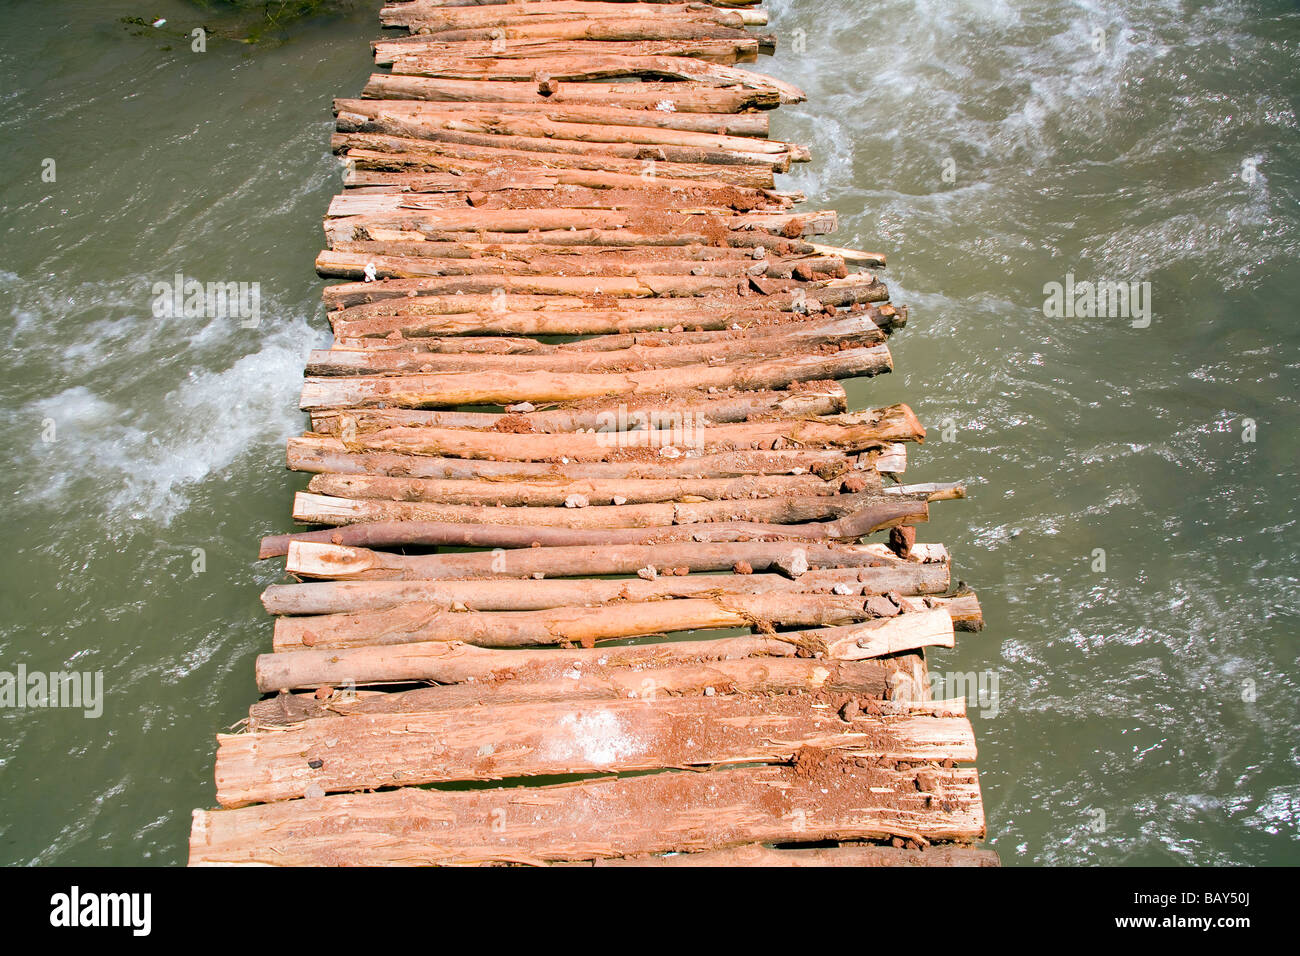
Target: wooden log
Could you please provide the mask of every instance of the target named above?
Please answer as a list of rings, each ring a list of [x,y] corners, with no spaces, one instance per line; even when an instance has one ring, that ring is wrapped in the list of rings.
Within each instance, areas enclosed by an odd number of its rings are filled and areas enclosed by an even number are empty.
[[[498,296],[498,310],[482,301],[488,296],[426,297],[396,301],[390,298],[358,306],[330,315],[337,339],[349,341],[386,338],[392,341],[466,335],[626,335],[641,332],[666,332],[686,321],[703,331],[729,330],[732,326],[750,327],[764,323],[788,320],[794,312],[779,310],[779,302],[766,310],[749,298],[750,307],[716,307],[712,301],[697,305],[694,315],[679,311],[674,300],[653,300],[663,311],[640,309],[636,300],[611,300],[615,308],[594,308],[589,300],[562,298],[574,305],[566,311],[543,308],[522,309],[518,306],[537,304],[538,297]],[[882,329],[889,330],[906,320],[904,307],[866,305],[862,311]],[[469,298],[468,306],[477,306],[477,310],[449,311],[448,298]]]
[[[315,264],[318,275],[327,278],[363,279],[369,272],[381,279],[457,276],[552,275],[614,277],[667,275],[725,277],[735,281],[754,276],[776,279],[802,278],[813,279],[840,277],[848,274],[843,259],[816,256],[789,258],[766,256],[760,259],[733,257],[715,259],[660,256],[646,257],[620,255],[618,251],[608,250],[602,255],[589,257],[581,254],[558,256],[537,255],[529,258],[480,257],[438,258],[380,255],[331,249],[318,254]]]
[[[758,140],[738,138],[716,138],[729,145],[677,145],[670,142],[650,142],[645,140],[703,139],[712,135],[623,128],[579,127],[573,124],[555,124],[552,138],[545,138],[546,123],[524,118],[492,124],[469,117],[400,117],[382,110],[372,117],[346,113],[337,116],[336,127],[343,133],[385,134],[424,142],[550,155],[614,158],[632,161],[655,161],[682,165],[751,166],[786,172],[791,162],[808,161],[808,151]],[[498,125],[503,132],[491,132]],[[642,171],[654,169],[646,164]]]
[[[630,574],[649,568],[684,569],[695,572],[722,571],[745,565],[757,572],[775,571],[795,578],[808,569],[879,567],[880,551],[864,545],[798,541],[677,542],[649,545],[559,546],[511,549],[500,553],[456,553],[408,555],[309,541],[290,541],[285,570],[300,577],[339,580],[424,580],[433,579],[567,577]]]
[[[699,423],[702,427],[770,418],[790,419],[842,414],[848,406],[844,387],[836,382],[824,382],[793,391],[772,390],[675,393],[618,403],[586,402],[529,411],[508,406],[527,426],[522,430],[537,433],[565,433],[597,428],[619,432],[646,429],[674,429],[687,420]],[[440,427],[468,429],[496,429],[503,419],[499,413],[403,409],[326,410],[312,416],[312,430],[322,435],[339,436],[343,427],[354,427],[359,432],[386,427]],[[525,341],[545,350],[592,344],[592,339],[550,347],[532,340],[480,339],[501,342]],[[432,341],[444,344],[476,340],[452,338]],[[616,343],[624,337],[612,336]]]
[[[534,101],[512,102],[491,102],[429,99],[427,95],[407,98],[400,87],[413,78],[375,75],[368,90],[382,95],[367,99],[343,98],[335,100],[335,110],[366,115],[380,103],[386,109],[403,113],[414,113],[424,106],[437,112],[458,111],[466,115],[497,115],[544,116],[554,123],[581,123],[615,126],[647,127],[738,136],[766,138],[770,130],[769,116],[765,113],[701,112],[655,109],[653,102],[630,107],[615,105],[592,105],[538,97]],[[375,85],[374,80],[399,80],[396,90],[387,82]]]
[[[562,675],[442,684],[401,691],[387,691],[325,688],[309,693],[283,692],[258,701],[250,707],[248,729],[254,732],[294,727],[308,720],[328,720],[357,715],[413,713],[536,702],[563,702],[636,699],[641,696],[669,697],[712,696],[716,694],[841,694],[865,701],[870,712],[889,714],[928,713],[944,716],[962,716],[965,712],[965,698],[945,703],[945,708],[884,700],[893,671],[893,659],[845,662],[769,656],[758,658],[680,664],[659,668],[651,666],[625,667],[598,666],[584,670],[582,662],[569,665]]]
[[[635,40],[587,39],[536,37],[509,37],[449,41],[435,35],[416,35],[373,41],[371,45],[377,66],[392,66],[395,73],[451,76],[444,69],[473,70],[465,79],[488,74],[508,80],[526,79],[543,75],[557,79],[599,79],[631,75],[678,76],[689,79],[701,74],[700,66],[668,67],[669,73],[653,71],[665,69],[659,60],[688,58],[702,65],[730,67],[737,63],[755,61],[759,54],[760,38],[743,30],[724,29],[722,37],[651,39]],[[624,72],[634,60],[650,62],[630,72]],[[532,67],[521,76],[515,63],[528,63]]]
[[[626,373],[592,374],[536,372],[504,373],[427,373],[390,378],[382,376],[307,378],[301,394],[300,406],[305,410],[383,405],[416,408],[532,402],[574,401],[605,396],[657,394],[666,390],[724,388],[774,389],[788,387],[791,383],[880,374],[893,370],[889,350],[884,344],[797,356],[781,361],[764,360],[710,366],[700,365]]]
[[[519,647],[554,644],[590,647],[603,641],[687,631],[753,627],[791,626],[808,628],[850,624],[875,617],[864,597],[804,592],[777,592],[769,594],[734,593],[705,597],[593,606],[570,606],[527,611],[448,611],[432,604],[413,604],[384,610],[303,617],[280,617],[275,623],[273,649],[278,652],[312,648],[340,648],[405,644],[426,641],[460,641],[486,647]],[[940,612],[924,612],[943,616],[948,633],[954,629],[951,620]]]
[[[814,867],[999,867],[1000,861],[995,851],[967,846],[936,845],[923,848],[843,844],[831,847],[770,847],[759,844],[751,844],[745,847],[690,853],[680,853],[601,860],[576,865],[646,867]]]
[[[925,502],[883,500],[880,496],[868,493],[734,500],[712,500],[640,504],[545,507],[517,507],[444,504],[438,502],[340,498],[301,492],[294,496],[293,519],[306,524],[335,525],[390,520],[576,528],[630,528],[735,521],[781,524],[852,518],[866,534],[908,522],[926,521],[928,512]]]
[[[594,648],[489,649],[454,641],[429,641],[373,646],[290,650],[257,657],[258,688],[266,691],[320,687],[432,681],[438,683],[493,682],[503,677],[518,680],[549,680],[572,677],[575,670],[588,675],[608,675],[608,668],[623,668],[625,673],[635,673],[646,667],[663,667],[756,657],[791,657],[820,655],[826,661],[862,661],[934,646],[953,646],[952,618],[943,610],[843,626],[760,636]],[[659,684],[641,684],[641,694],[662,692]]]
[[[447,55],[394,55],[390,70],[394,74],[464,80],[534,81],[541,75],[560,83],[635,77],[660,80],[676,80],[717,87],[737,87],[777,94],[779,103],[802,103],[807,96],[798,88],[769,76],[728,65],[684,55],[621,55],[614,53],[591,53],[500,59]]]
[[[657,178],[754,189],[771,189],[774,184],[775,164],[726,164],[670,162],[660,158],[659,147],[645,147],[640,158],[630,158],[603,152],[553,152],[493,145],[481,145],[372,133],[335,133],[331,138],[332,148],[354,167],[406,171],[473,173],[504,166],[618,174],[650,180]],[[569,175],[569,179],[580,185],[599,185],[598,177]]]
[[[740,28],[689,20],[671,19],[661,21],[573,18],[531,22],[509,22],[501,25],[436,29],[424,28],[418,33],[436,46],[441,44],[490,42],[496,45],[510,41],[557,41],[575,44],[567,49],[577,53],[588,44],[597,44],[618,54],[622,46],[647,44],[647,48],[670,54],[675,51],[697,55],[714,62],[730,63],[754,60],[757,54],[773,54],[776,48],[776,37],[771,34],[751,34]],[[400,45],[402,37],[386,52],[410,52],[420,54],[425,50],[412,43],[410,51]],[[730,50],[724,45],[700,44],[699,41],[733,41],[734,49]]]
[[[349,410],[337,412],[331,422],[317,416],[328,433],[339,436],[344,448],[351,452],[374,451],[479,459],[530,461],[569,459],[576,462],[614,460],[647,450],[665,458],[708,456],[735,450],[835,447],[851,452],[862,452],[900,441],[924,442],[926,432],[908,405],[898,405],[841,415],[793,418],[765,418],[711,426],[666,403],[656,408],[639,407],[645,426],[629,409],[606,406],[605,413],[597,415],[593,431],[555,434],[529,433],[512,417],[498,417],[495,427],[479,431],[426,424],[428,412],[401,409]]]
[[[335,100],[339,127],[342,132],[377,132],[428,139],[437,129],[512,138],[538,138],[610,146],[644,145],[701,149],[744,155],[790,156],[793,161],[808,161],[808,149],[797,145],[760,138],[735,136],[711,131],[680,130],[662,126],[616,125],[581,122],[574,118],[556,120],[550,112],[516,112],[460,109],[455,103],[448,109],[418,101],[399,107],[386,100]],[[662,158],[667,161],[699,162],[698,154],[676,155],[666,150]],[[546,144],[512,143],[499,143],[525,149],[542,149]],[[638,150],[625,150],[628,155],[637,156]],[[761,161],[755,158],[747,161],[757,164]]]
[[[798,323],[777,334],[719,338],[695,344],[639,346],[610,351],[558,350],[548,353],[508,354],[381,350],[313,350],[309,356],[305,374],[314,377],[407,374],[439,372],[529,373],[533,372],[620,373],[656,369],[678,368],[703,363],[715,365],[725,362],[753,362],[774,357],[839,347],[880,345],[885,339],[884,333],[865,315],[847,315],[841,319],[819,323]]]
[[[304,797],[309,791],[340,792],[379,788],[399,781],[405,785],[555,774],[703,768],[742,763],[790,763],[802,748],[815,747],[839,757],[876,761],[973,761],[975,754],[974,734],[966,717],[856,717],[847,721],[803,695],[776,698],[730,697],[584,702],[579,709],[568,703],[537,703],[395,715],[358,715],[339,720],[312,720],[283,731],[219,735],[216,762],[217,802],[226,808]]]
[[[921,771],[854,766],[830,757],[806,760],[800,767],[775,766],[695,772],[678,771],[533,788],[445,791],[404,787],[396,791],[292,800],[222,811],[194,811],[190,848],[190,864],[353,865],[476,863],[531,863],[713,849],[742,844],[907,838],[925,842],[980,839],[984,833],[983,809],[974,771],[938,768]],[[944,799],[936,801],[917,784],[921,772]]]
[[[341,321],[401,318],[401,323],[378,323],[365,332],[378,335],[380,328],[410,331],[404,334],[598,334],[667,329],[686,322],[699,329],[726,328],[742,319],[771,318],[783,312],[811,313],[832,306],[856,306],[887,300],[888,289],[872,275],[852,275],[845,280],[805,283],[760,295],[722,293],[674,303],[671,296],[654,296],[652,288],[638,289],[644,299],[602,291],[600,280],[580,280],[573,289],[536,294],[509,281],[496,281],[487,293],[475,292],[472,282],[469,288],[440,287],[430,280],[390,280],[329,287],[322,294],[328,308],[344,311],[330,316],[337,332]],[[884,317],[893,307],[881,305],[878,313]],[[416,321],[440,316],[441,324]]]
[[[307,491],[320,495],[344,498],[468,505],[562,507],[575,496],[581,496],[590,505],[661,503],[700,499],[721,500],[794,496],[838,495],[842,490],[840,481],[826,482],[814,475],[675,480],[629,479],[606,481],[588,479],[500,482],[494,481],[423,479],[367,475],[319,474],[310,480]]]
[[[899,561],[879,567],[810,571],[795,579],[773,574],[693,574],[685,576],[666,575],[651,579],[549,579],[531,582],[526,589],[511,581],[424,581],[318,582],[269,586],[261,595],[265,610],[272,615],[317,615],[382,610],[416,602],[451,611],[459,605],[481,611],[522,611],[569,605],[662,600],[728,593],[829,592],[874,595],[896,592],[900,597],[934,595],[946,590],[950,582],[948,563]],[[956,614],[966,616],[964,597]]]
[[[506,25],[517,22],[546,21],[556,18],[568,19],[577,17],[597,21],[611,18],[621,20],[641,19],[653,22],[682,20],[716,24],[733,28],[765,23],[767,17],[750,11],[733,10],[702,4],[668,3],[599,3],[580,0],[580,2],[534,2],[516,5],[430,6],[416,2],[387,5],[380,12],[381,24],[390,27],[406,27],[412,31],[457,29]]]
[[[605,106],[637,110],[679,113],[738,114],[748,110],[769,110],[780,104],[780,94],[775,89],[715,86],[686,82],[555,82],[552,92],[541,93],[535,80],[513,82],[486,80],[458,80],[377,73],[371,76],[362,94],[365,98],[388,99],[407,99],[467,103],[522,103],[573,106]],[[666,109],[656,109],[663,103]]]
[[[549,169],[534,165],[511,168],[477,163],[454,163],[457,171],[429,171],[401,161],[388,162],[389,154],[362,153],[346,156],[344,186],[352,190],[445,195],[447,202],[467,203],[472,192],[486,193],[485,204],[524,205],[540,190],[562,188],[566,204],[575,205],[568,197],[579,196],[581,202],[612,207],[651,206],[671,202],[682,207],[725,206],[739,210],[766,209],[786,209],[803,200],[789,193],[700,179],[678,179],[659,174],[657,164],[653,178],[645,174],[652,168],[644,164],[640,174],[578,168]],[[774,251],[783,252],[788,245],[810,254],[813,244],[788,240],[784,243],[771,242]],[[476,247],[488,244],[469,242],[469,250],[480,251]],[[495,195],[505,190],[513,191],[504,197]]]

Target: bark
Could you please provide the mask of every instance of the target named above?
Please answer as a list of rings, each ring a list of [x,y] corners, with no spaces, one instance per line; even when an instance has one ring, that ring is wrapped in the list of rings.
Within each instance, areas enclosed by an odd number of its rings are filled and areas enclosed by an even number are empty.
[[[420,35],[374,41],[371,45],[377,66],[392,66],[395,73],[419,73],[425,75],[456,75],[445,70],[471,71],[470,77],[488,75],[495,79],[527,79],[542,73],[558,80],[644,75],[643,70],[664,69],[660,60],[686,58],[699,61],[699,65],[670,66],[670,76],[681,71],[700,74],[703,67],[756,61],[759,51],[759,38],[742,30],[727,31],[731,36],[630,41],[589,39],[576,43],[569,38],[530,37],[448,41],[441,37]],[[521,75],[517,63],[529,64],[531,68]]]

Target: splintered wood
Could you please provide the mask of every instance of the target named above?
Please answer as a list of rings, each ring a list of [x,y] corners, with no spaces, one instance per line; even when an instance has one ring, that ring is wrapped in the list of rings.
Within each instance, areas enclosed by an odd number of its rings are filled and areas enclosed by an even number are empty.
[[[215,811],[195,810],[190,850],[192,864],[997,865],[993,853],[973,847],[986,830],[964,700],[931,700],[925,653],[983,625],[974,593],[952,590],[946,549],[915,540],[933,502],[963,497],[961,484],[900,484],[908,447],[926,434],[906,404],[851,411],[841,380],[891,371],[887,337],[908,319],[875,274],[885,256],[816,241],[837,228],[834,211],[796,211],[802,196],[775,188],[774,175],[810,158],[807,148],[770,138],[769,109],[805,98],[791,85],[739,66],[775,48],[763,13],[747,0],[706,3],[408,0],[384,7],[382,25],[407,31],[372,44],[379,66],[360,99],[337,99],[334,149],[346,163],[346,191],[330,204],[317,272],[343,281],[324,290],[334,347],[310,354],[301,401],[311,430],[288,444],[288,467],[313,475],[294,501],[293,519],[320,528],[265,538],[261,558],[284,558],[290,579],[262,595],[275,624],[271,652],[257,659],[258,699],[241,732],[218,736]]]

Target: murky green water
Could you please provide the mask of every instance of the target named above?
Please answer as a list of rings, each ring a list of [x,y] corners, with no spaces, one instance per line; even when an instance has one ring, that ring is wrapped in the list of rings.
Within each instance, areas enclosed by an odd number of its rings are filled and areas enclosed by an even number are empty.
[[[1300,155],[1295,108],[1300,85],[1300,20],[1292,3],[861,0],[830,5],[778,0],[769,4],[784,50],[763,65],[806,88],[810,103],[778,113],[776,135],[812,144],[816,161],[785,181],[842,215],[838,243],[889,251],[894,299],[912,305],[912,324],[893,343],[898,373],[852,387],[860,403],[911,402],[932,429],[932,442],[912,455],[912,480],[968,479],[971,500],[938,505],[923,538],[945,542],[984,603],[989,629],[932,660],[936,672],[997,678],[997,700],[975,716],[991,839],[1006,863],[1283,863],[1300,861],[1295,467]],[[312,261],[321,244],[319,219],[340,178],[328,148],[330,97],[360,91],[378,3],[294,30],[286,44],[253,48],[215,40],[196,55],[183,32],[215,18],[182,1],[11,0],[0,26],[2,257],[0,261],[0,444],[5,460],[5,546],[0,557],[0,669],[103,671],[106,702],[98,720],[68,710],[0,710],[0,862],[84,864],[181,863],[193,807],[211,805],[213,732],[240,719],[253,696],[252,659],[271,639],[256,596],[279,572],[251,561],[259,535],[286,527],[292,493],[305,482],[281,470],[283,439],[301,428],[296,388],[306,350],[325,340]],[[154,318],[152,287],[179,272],[199,280],[260,282],[262,320]],[[1151,282],[1152,320],[1046,318],[1043,287],[1070,274],[1081,280]],[[131,35],[122,17],[167,17],[169,34]]]

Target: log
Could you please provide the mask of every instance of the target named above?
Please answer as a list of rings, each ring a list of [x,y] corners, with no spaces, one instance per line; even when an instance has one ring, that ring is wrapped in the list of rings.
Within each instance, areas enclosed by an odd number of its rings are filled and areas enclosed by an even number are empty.
[[[491,649],[453,641],[432,641],[360,647],[290,650],[257,657],[258,686],[263,692],[325,686],[339,686],[430,681],[441,684],[485,681],[570,679],[576,670],[587,676],[608,676],[610,667],[633,675],[649,667],[664,667],[757,657],[797,657],[820,653],[826,661],[861,661],[931,646],[953,646],[953,623],[946,612],[937,611],[832,628],[758,636],[587,648]],[[653,695],[662,691],[657,683],[639,683],[640,693]]]
[[[579,710],[569,703],[537,703],[395,715],[358,715],[339,720],[312,720],[283,731],[219,735],[216,762],[217,802],[225,808],[305,797],[309,791],[344,792],[390,786],[395,780],[407,785],[557,774],[699,768],[741,763],[790,763],[803,747],[815,747],[836,757],[878,761],[973,761],[975,754],[974,734],[966,717],[858,717],[845,721],[804,695],[771,699],[740,696],[585,702]]]
[[[611,18],[619,20],[641,19],[652,22],[685,20],[716,24],[734,28],[765,23],[767,16],[760,11],[730,10],[702,4],[642,2],[542,2],[514,5],[437,6],[422,4],[418,2],[387,5],[380,12],[381,23],[389,27],[406,27],[412,31],[456,29],[505,25],[517,22],[547,21],[557,17],[565,19],[577,17],[597,21]]]
[[[614,505],[535,507],[442,504],[438,502],[340,498],[299,491],[294,498],[293,519],[306,524],[333,525],[392,520],[596,529],[627,528],[733,521],[781,524],[841,519],[851,515],[856,529],[863,535],[902,524],[928,520],[925,502],[884,500],[881,496],[867,493],[733,500],[714,500]]]
[[[449,55],[394,55],[390,70],[394,74],[464,80],[533,81],[542,75],[560,83],[635,77],[646,79],[686,81],[712,87],[737,87],[777,94],[779,104],[804,102],[806,95],[798,88],[769,76],[728,65],[683,55],[625,55],[594,53],[558,55],[535,58],[522,57],[499,59]]]
[[[676,181],[694,181],[713,186],[733,186],[750,189],[772,189],[776,167],[772,164],[726,164],[670,162],[660,158],[659,147],[644,147],[643,156],[634,159],[600,152],[552,152],[492,145],[480,145],[371,133],[336,133],[330,138],[333,151],[343,154],[348,164],[358,168],[405,171],[476,173],[504,166],[612,174],[649,180],[661,177]],[[600,185],[601,177],[570,174],[566,178],[578,185]]]
[[[708,456],[735,450],[839,448],[849,452],[861,452],[899,441],[924,442],[926,431],[906,404],[834,416],[760,419],[728,424],[708,425],[667,404],[656,410],[641,408],[655,427],[633,428],[639,422],[628,409],[609,409],[595,420],[594,432],[548,434],[509,430],[522,427],[512,417],[497,420],[506,427],[479,431],[426,425],[420,416],[429,414],[399,415],[404,410],[340,411],[326,427],[341,439],[343,447],[351,452],[374,451],[478,459],[532,461],[569,459],[580,462],[620,459],[642,450],[662,458],[678,458],[684,449],[689,457]]]
[[[889,350],[885,344],[841,350],[826,354],[797,355],[782,361],[761,361],[713,366],[700,365],[627,373],[593,374],[536,372],[506,373],[441,373],[415,374],[392,378],[377,376],[308,378],[301,393],[300,407],[306,410],[353,407],[391,406],[417,408],[532,402],[574,401],[605,396],[657,394],[666,390],[724,388],[774,389],[788,387],[791,383],[880,374],[893,370]]]
[[[870,275],[851,275],[845,280],[792,284],[790,288],[759,295],[722,293],[687,301],[652,296],[653,289],[640,290],[643,300],[603,290],[599,280],[580,280],[572,290],[553,289],[545,294],[510,288],[511,281],[496,281],[486,294],[470,288],[440,288],[430,280],[390,280],[330,287],[322,295],[328,307],[344,310],[329,317],[338,331],[339,322],[401,318],[401,324],[387,323],[388,329],[424,329],[423,334],[458,334],[455,330],[481,334],[577,334],[664,330],[687,321],[697,329],[726,328],[742,319],[773,318],[782,313],[811,313],[832,306],[858,306],[888,299],[886,286]],[[882,305],[871,315],[893,316],[892,306]],[[436,330],[422,320],[440,317]]]
[[[413,78],[384,75],[374,76],[366,94],[370,99],[335,99],[334,110],[369,115],[369,110],[380,107],[400,113],[414,113],[424,106],[436,112],[456,111],[470,116],[491,115],[543,116],[555,123],[582,123],[616,127],[623,126],[646,127],[738,136],[766,138],[771,128],[767,113],[701,112],[654,109],[654,102],[633,106],[581,104],[537,96],[534,101],[510,102],[482,102],[429,99],[427,95],[407,97],[401,87]]]
[[[365,475],[319,474],[310,480],[307,491],[319,495],[343,498],[464,505],[492,505],[510,507],[561,507],[578,495],[590,505],[665,503],[701,499],[714,501],[789,496],[838,495],[841,491],[841,482],[826,482],[814,475],[674,480],[645,479],[528,481],[446,480]]]
[[[318,582],[269,586],[262,594],[263,607],[272,615],[313,615],[382,610],[408,604],[420,603],[450,611],[460,605],[479,611],[523,611],[571,605],[662,600],[719,594],[783,592],[825,593],[840,585],[840,591],[868,596],[896,592],[900,597],[934,595],[946,590],[950,582],[948,564],[896,561],[891,564],[881,561],[882,567],[810,571],[793,580],[776,574],[693,574],[685,576],[666,575],[653,579],[549,579],[531,582],[526,589],[511,581],[416,581]],[[956,614],[967,615],[965,594]]]
[[[800,278],[811,279],[842,277],[848,274],[843,260],[829,257],[765,257],[759,260],[730,257],[720,259],[621,256],[615,249],[591,258],[580,255],[550,256],[540,255],[525,259],[489,257],[473,258],[462,257],[446,258],[378,255],[371,252],[352,252],[336,248],[319,253],[315,263],[317,274],[326,278],[363,279],[369,270],[380,279],[477,275],[548,275],[629,277],[643,275],[669,275],[727,277],[735,281],[754,276],[778,279]]]
[[[788,321],[795,312],[779,310],[780,301],[765,310],[760,303],[738,308],[715,307],[712,301],[697,306],[692,316],[680,311],[673,300],[609,300],[617,304],[615,308],[595,309],[588,300],[563,298],[559,300],[575,303],[568,312],[544,308],[522,310],[511,307],[534,304],[542,297],[499,296],[499,310],[481,301],[490,297],[469,295],[396,300],[389,298],[353,307],[331,315],[336,337],[341,341],[388,339],[392,341],[477,334],[486,335],[627,335],[642,332],[667,332],[687,321],[700,330],[719,331],[738,326],[745,328],[771,322]],[[869,305],[862,310],[879,327],[887,331],[904,323],[905,308]],[[446,299],[465,298],[478,310],[449,311]],[[662,307],[662,311],[639,309],[637,305],[653,303]]]
[[[863,597],[805,592],[778,592],[770,594],[729,593],[705,597],[593,606],[566,606],[528,611],[446,610],[433,604],[412,604],[383,610],[302,617],[281,617],[275,622],[273,650],[278,651],[408,644],[423,641],[461,641],[487,647],[519,647],[550,644],[594,646],[596,642],[686,631],[752,627],[768,629],[774,626],[823,627],[859,622],[876,616]],[[952,620],[940,611],[926,611],[943,617],[948,633],[953,630]]]
[[[810,694],[847,694],[866,701],[870,711],[890,714],[925,713],[957,717],[965,713],[965,698],[959,698],[941,710],[922,705],[884,700],[893,671],[891,659],[847,662],[769,656],[758,658],[680,664],[666,667],[596,667],[583,670],[581,665],[569,665],[563,676],[440,684],[403,691],[381,691],[346,688],[307,693],[282,692],[250,706],[248,730],[256,732],[297,726],[307,720],[330,719],[370,714],[402,714],[536,702],[563,702],[634,699],[652,690],[655,697],[712,696],[718,693]]]
[[[716,127],[706,131],[684,130],[658,126],[581,122],[572,114],[558,113],[569,118],[561,120],[551,111],[514,112],[488,109],[465,110],[452,103],[449,108],[419,101],[362,100],[336,100],[334,104],[341,132],[377,132],[426,139],[437,129],[512,138],[538,138],[596,145],[643,145],[700,149],[745,155],[789,156],[793,161],[808,161],[808,150],[801,146],[767,139],[717,133]],[[667,151],[661,156],[665,161],[700,162],[699,158],[680,158]],[[519,148],[540,150],[545,144],[501,143]],[[627,150],[627,154],[637,157],[637,151]],[[759,164],[757,157],[748,161]]]
[[[572,38],[510,37],[450,41],[435,35],[417,35],[373,41],[371,45],[376,65],[392,67],[394,73],[475,78],[486,74],[506,80],[527,79],[543,75],[558,79],[599,79],[623,76],[665,76],[692,79],[702,74],[702,67],[755,61],[759,54],[760,38],[745,31],[724,29],[722,37],[651,39],[631,41],[613,39],[587,39],[574,43]],[[695,62],[685,67],[664,67],[662,60],[688,58]],[[516,63],[526,63],[531,66],[522,76]],[[466,77],[446,70],[470,71]]]
[[[511,414],[527,424],[524,433],[564,433],[597,428],[619,432],[646,429],[673,429],[689,419],[705,427],[772,418],[792,419],[844,413],[847,407],[846,394],[839,382],[814,383],[800,390],[727,391],[711,393],[681,392],[617,403],[595,401],[556,406],[539,410],[520,410],[521,406],[508,406]],[[358,432],[390,427],[436,427],[470,429],[495,429],[502,421],[501,413],[404,409],[325,410],[312,416],[312,430],[320,434],[338,436],[343,427],[355,427]],[[436,347],[454,351],[455,343],[523,342],[529,350],[579,350],[583,346],[600,344],[602,339],[591,339],[551,346],[532,340],[449,338],[428,341]],[[713,333],[679,333],[687,341]],[[636,337],[604,336],[614,344]]]
[[[1000,862],[996,851],[966,846],[939,845],[922,848],[843,844],[831,847],[770,847],[759,844],[751,844],[744,847],[707,851],[610,859],[564,865],[655,867],[893,867],[999,867]]]
[[[635,574],[644,568],[687,569],[694,572],[725,571],[745,564],[755,572],[774,571],[797,578],[804,570],[882,566],[879,550],[863,545],[797,541],[679,542],[651,545],[557,546],[505,550],[499,553],[456,553],[408,555],[309,541],[290,541],[285,570],[300,577],[340,580],[400,580],[484,578],[582,577],[596,575]]]
[[[524,103],[551,106],[594,106],[673,113],[739,114],[749,110],[770,110],[780,103],[780,94],[775,89],[714,86],[687,82],[556,82],[553,92],[542,94],[535,80],[513,82],[486,80],[457,80],[376,73],[371,76],[362,94],[365,98],[386,99],[406,99],[466,103]],[[672,109],[658,110],[660,103]]]
[[[906,838],[926,841],[979,839],[984,835],[983,810],[974,770],[936,768],[928,770],[845,767],[839,759],[828,757],[798,767],[768,766],[703,773],[683,771],[528,788],[452,791],[403,788],[388,792],[339,795],[271,803],[232,810],[194,812],[189,864],[354,865],[396,865],[466,863],[533,863],[712,849],[743,844]],[[918,772],[944,797],[938,803],[921,791]]]

